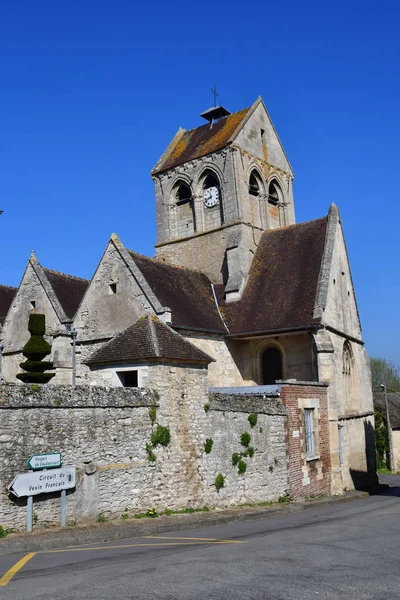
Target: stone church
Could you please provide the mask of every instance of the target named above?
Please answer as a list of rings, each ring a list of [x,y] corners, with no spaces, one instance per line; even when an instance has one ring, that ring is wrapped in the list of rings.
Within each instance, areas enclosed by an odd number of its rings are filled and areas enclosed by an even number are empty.
[[[337,493],[354,487],[359,480],[374,481],[373,407],[369,363],[361,333],[361,327],[339,209],[332,203],[327,215],[302,224],[295,221],[292,168],[261,97],[250,107],[231,114],[221,106],[202,113],[205,123],[192,130],[179,129],[151,173],[155,185],[157,238],[155,258],[144,257],[125,246],[116,234],[112,234],[91,280],[85,280],[44,268],[34,254],[30,258],[18,289],[0,286],[1,375],[4,382],[15,384],[23,347],[28,338],[27,323],[31,310],[45,315],[56,375],[50,384],[139,388],[158,385],[159,365],[172,363],[206,371],[208,390],[215,394],[267,394],[287,385],[296,391],[295,408],[301,415],[301,425],[289,435],[303,439],[301,452],[303,485],[307,487],[311,462],[320,458],[314,446],[323,434],[317,412],[319,405],[311,393],[314,388],[327,394],[326,432],[328,468],[317,464],[315,477],[329,480],[329,491]]]

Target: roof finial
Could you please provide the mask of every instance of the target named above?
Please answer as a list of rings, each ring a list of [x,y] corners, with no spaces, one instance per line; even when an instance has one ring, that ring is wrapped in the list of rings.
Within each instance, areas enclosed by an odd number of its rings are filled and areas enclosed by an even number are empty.
[[[217,91],[216,84],[216,82],[214,82],[214,87],[209,89],[212,91],[214,98],[214,107],[216,107],[217,103],[217,98],[219,95]]]

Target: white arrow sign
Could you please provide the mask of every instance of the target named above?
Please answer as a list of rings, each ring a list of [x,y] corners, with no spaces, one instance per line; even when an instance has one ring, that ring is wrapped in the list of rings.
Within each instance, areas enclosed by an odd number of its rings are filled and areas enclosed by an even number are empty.
[[[27,496],[31,496],[44,493],[49,493],[69,489],[75,487],[76,483],[76,466],[67,466],[61,468],[20,474],[15,477],[8,487],[8,490],[17,497]]]

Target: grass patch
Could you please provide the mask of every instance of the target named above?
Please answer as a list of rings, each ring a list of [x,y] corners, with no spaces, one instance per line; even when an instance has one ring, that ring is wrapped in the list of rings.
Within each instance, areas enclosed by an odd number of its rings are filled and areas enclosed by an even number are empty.
[[[204,452],[207,454],[211,453],[212,448],[213,444],[213,440],[209,438],[207,438],[204,444]]]
[[[251,437],[249,433],[247,432],[243,432],[240,438],[240,442],[242,446],[247,447],[249,446],[251,441]]]
[[[222,473],[218,473],[215,480],[215,486],[217,493],[219,493],[220,489],[224,487],[226,478]]]
[[[149,410],[149,417],[151,421],[151,422],[153,426],[155,422],[157,417],[157,410],[156,406],[152,406]]]
[[[158,445],[167,446],[170,441],[170,432],[169,427],[158,425],[157,426],[156,430],[152,433],[151,438],[151,443],[154,448]]]
[[[250,414],[248,417],[249,425],[250,423],[251,428],[254,428],[257,423],[258,418],[257,415],[258,414]]]
[[[246,471],[247,469],[247,465],[245,461],[241,460],[240,460],[238,464],[238,473],[239,475],[243,475]]]
[[[97,517],[96,521],[100,523],[102,522],[106,522],[107,521],[107,517],[102,513],[99,513]]]

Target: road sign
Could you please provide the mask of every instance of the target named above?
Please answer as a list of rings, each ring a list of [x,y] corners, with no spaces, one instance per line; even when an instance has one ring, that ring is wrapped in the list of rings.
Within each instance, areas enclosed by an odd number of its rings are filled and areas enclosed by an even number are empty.
[[[30,496],[46,493],[50,493],[68,489],[75,487],[76,483],[76,466],[66,466],[60,468],[47,471],[37,471],[29,473],[24,473],[17,475],[8,487],[8,490],[17,497]]]
[[[61,461],[62,463],[61,455],[58,451],[54,453],[40,454],[36,454],[30,457],[27,462],[28,467],[33,470],[54,468],[57,467],[61,467]]]

